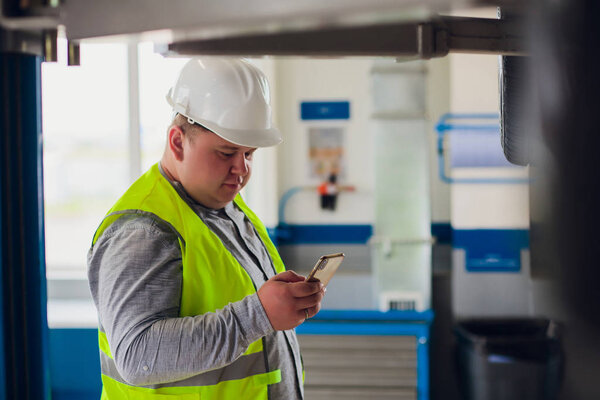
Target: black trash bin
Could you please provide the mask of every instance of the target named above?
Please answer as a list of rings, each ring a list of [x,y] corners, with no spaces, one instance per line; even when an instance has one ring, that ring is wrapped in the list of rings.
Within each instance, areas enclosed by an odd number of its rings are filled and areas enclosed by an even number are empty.
[[[543,319],[471,319],[456,323],[455,330],[457,341],[457,355],[459,382],[463,400],[553,400],[557,396],[562,376],[563,354],[562,356],[559,325],[554,321]]]

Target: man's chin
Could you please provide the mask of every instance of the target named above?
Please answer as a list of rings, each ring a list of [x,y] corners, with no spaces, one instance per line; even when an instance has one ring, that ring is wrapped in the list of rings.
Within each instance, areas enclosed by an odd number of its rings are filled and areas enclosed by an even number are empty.
[[[219,198],[219,200],[224,203],[229,203],[235,199],[239,192],[239,190],[230,190],[232,191],[226,190]]]

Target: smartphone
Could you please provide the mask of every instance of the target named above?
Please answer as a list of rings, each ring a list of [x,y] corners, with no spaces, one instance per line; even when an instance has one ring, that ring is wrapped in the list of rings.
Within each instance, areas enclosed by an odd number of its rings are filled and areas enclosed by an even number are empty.
[[[334,254],[324,255],[319,258],[313,269],[306,279],[308,281],[320,281],[324,286],[328,286],[327,285],[343,261],[345,256],[343,253],[336,253]]]

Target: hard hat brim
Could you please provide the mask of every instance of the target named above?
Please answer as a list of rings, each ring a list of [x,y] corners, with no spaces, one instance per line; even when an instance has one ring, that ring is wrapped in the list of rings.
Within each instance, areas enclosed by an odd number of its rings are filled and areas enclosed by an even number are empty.
[[[240,146],[256,148],[263,147],[271,147],[279,144],[283,141],[279,130],[275,128],[265,129],[247,129],[242,130],[236,129],[230,129],[219,126],[209,121],[191,119],[196,123],[200,125],[224,139],[232,143]]]

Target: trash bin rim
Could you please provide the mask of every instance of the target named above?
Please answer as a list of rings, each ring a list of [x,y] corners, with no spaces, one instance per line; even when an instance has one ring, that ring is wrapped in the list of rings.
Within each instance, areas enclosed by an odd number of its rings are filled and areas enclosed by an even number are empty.
[[[484,318],[468,318],[457,320],[454,325],[453,330],[458,339],[466,340],[470,342],[483,344],[490,343],[498,344],[509,343],[515,343],[538,342],[542,340],[549,342],[559,340],[561,335],[561,324],[553,319],[533,317],[532,318],[516,317],[486,317]],[[515,334],[478,334],[473,332],[468,329],[468,324],[478,324],[482,326],[489,326],[495,324],[513,325],[524,324],[522,323],[536,324],[543,329],[544,335],[533,335],[529,333]]]

